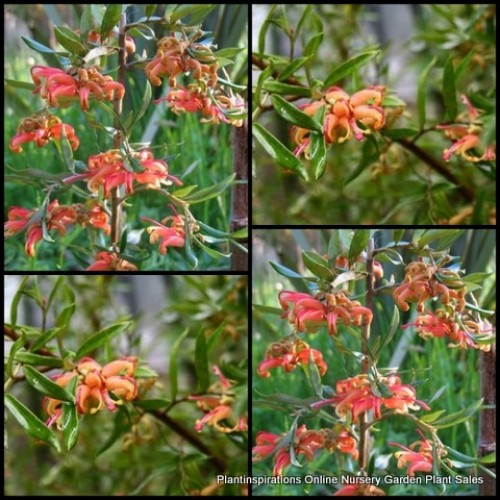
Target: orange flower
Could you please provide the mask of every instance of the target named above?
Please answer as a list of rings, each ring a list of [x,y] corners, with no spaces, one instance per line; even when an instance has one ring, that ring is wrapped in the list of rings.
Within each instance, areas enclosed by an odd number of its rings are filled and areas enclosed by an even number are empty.
[[[86,270],[89,271],[115,270],[118,271],[137,271],[137,267],[126,260],[121,258],[117,253],[111,252],[99,252],[96,256],[96,262],[88,267]]]
[[[352,454],[353,460],[357,460],[359,453],[357,447],[357,442],[349,430],[339,425],[335,425],[335,429],[322,429],[319,431],[323,438],[323,445],[324,449],[332,453],[338,450],[345,454]]]

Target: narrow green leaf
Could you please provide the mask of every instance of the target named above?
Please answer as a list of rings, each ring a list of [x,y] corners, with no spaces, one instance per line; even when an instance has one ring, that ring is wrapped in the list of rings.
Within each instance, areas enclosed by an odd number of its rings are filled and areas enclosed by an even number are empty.
[[[122,435],[130,431],[132,425],[129,414],[126,409],[126,407],[121,406],[116,413],[113,430],[103,445],[99,450],[96,455],[96,457],[100,455],[110,448]]]
[[[479,461],[482,464],[492,464],[496,463],[496,452],[494,452],[480,458]]]
[[[304,56],[308,58],[312,58],[316,56],[320,45],[323,39],[323,33],[319,32],[312,36],[304,48],[303,52]]]
[[[208,364],[207,349],[204,329],[201,329],[196,337],[195,350],[195,359],[194,359],[197,382],[197,392],[201,393],[205,393],[208,388],[210,380],[209,369]]]
[[[173,22],[185,17],[190,16],[188,22],[185,18],[182,22],[188,26],[192,26],[201,22],[217,5],[211,4],[179,4],[175,9],[171,15],[170,19]]]
[[[151,86],[148,80],[146,80],[145,85],[144,91],[140,107],[129,128],[129,130],[132,130],[133,126],[140,120],[150,106],[151,102],[151,94],[152,96]]]
[[[280,316],[283,312],[284,311],[280,308],[262,305],[260,304],[253,304],[252,306],[254,310],[256,310],[265,313],[272,314]]]
[[[72,30],[63,26],[54,26],[54,32],[55,36],[60,45],[72,53],[77,55],[82,56],[87,53],[87,48],[83,44],[79,36],[75,34]]]
[[[271,23],[274,12],[277,7],[274,3],[269,10],[268,14],[260,30],[258,38],[258,51],[260,56],[262,56],[265,50],[265,43],[267,31]]]
[[[431,424],[441,416],[445,411],[446,410],[439,410],[425,415],[421,417],[420,416],[420,421],[425,422],[423,423]]]
[[[327,164],[326,149],[326,145],[325,138],[323,132],[313,132],[310,136],[311,142],[310,151],[311,161],[314,179],[317,180],[321,178],[324,174],[326,169]]]
[[[48,378],[47,377],[30,366],[27,365],[23,367],[26,379],[31,386],[43,394],[62,401],[75,403],[75,398],[62,387]]]
[[[48,366],[53,367],[62,368],[64,362],[59,358],[48,356],[40,355],[29,352],[23,351],[18,351],[15,356],[15,360],[25,364],[39,366]]]
[[[77,409],[76,405],[72,403],[63,403],[62,408],[63,412],[62,425],[63,434],[65,446],[68,451],[72,449],[76,444],[78,440],[79,432],[78,422]]]
[[[156,9],[157,5],[158,4],[147,4],[145,10],[146,16],[149,18],[153,15]]]
[[[134,406],[136,406],[145,410],[153,410],[163,408],[169,405],[171,401],[164,399],[149,399],[147,400],[137,400],[133,402]]]
[[[88,5],[84,5],[82,13],[80,20],[80,32],[83,39],[86,39],[89,31],[94,27],[94,18],[93,18],[91,5],[87,4]]]
[[[329,266],[328,261],[315,252],[309,251],[302,251],[302,258],[305,266],[315,275],[327,281],[331,281],[333,278],[333,273]]]
[[[194,238],[194,243],[198,246],[206,253],[212,258],[217,259],[225,258],[229,258],[231,255],[231,253],[227,254],[211,248],[203,244],[198,238]],[[205,239],[208,243],[210,237],[206,236],[205,235]]]
[[[22,403],[9,393],[4,396],[4,403],[7,408],[22,427],[25,429],[34,437],[50,444],[58,451],[61,451],[61,447],[53,431],[50,429]]]
[[[310,116],[302,112],[296,107],[278,95],[272,96],[272,101],[274,108],[279,115],[294,125],[311,130],[322,132],[322,125]]]
[[[247,50],[246,47],[230,47],[222,49],[221,49],[214,52],[214,55],[217,57],[233,58],[239,54],[243,51]]]
[[[370,238],[370,230],[361,229],[357,229],[354,233],[349,249],[349,256],[348,258],[350,266],[355,262],[357,258],[362,252],[366,247]]]
[[[450,56],[445,64],[443,72],[443,98],[447,117],[450,121],[454,121],[456,117],[458,112],[457,107],[456,86],[455,79],[455,73],[452,58],[452,56]]]
[[[61,330],[61,328],[53,328],[48,330],[47,330],[41,335],[40,335],[32,345],[30,349],[31,352],[35,352],[42,348],[43,347],[58,334]]]
[[[427,67],[423,70],[418,79],[417,98],[417,107],[419,119],[419,126],[421,130],[424,127],[426,119],[426,93],[428,86],[428,75],[430,71],[437,61],[436,57],[432,59],[432,60]]]
[[[433,427],[440,429],[449,427],[454,426],[470,418],[473,414],[479,410],[483,402],[482,399],[461,410],[445,416],[445,417],[439,419],[433,423]]]
[[[295,271],[292,270],[283,265],[274,262],[270,262],[270,265],[280,274],[286,277],[291,278],[298,278],[303,279],[303,276]]]
[[[428,404],[430,405],[431,403],[439,398],[447,388],[448,386],[449,385],[444,385],[435,392],[435,393],[429,401]]]
[[[21,37],[26,44],[27,45],[32,49],[40,53],[46,53],[64,55],[69,55],[65,52],[58,52],[36,41],[31,39],[28,37],[21,35]]]
[[[186,329],[177,339],[173,344],[170,351],[169,366],[170,389],[171,397],[171,401],[176,401],[177,391],[178,391],[177,370],[177,365],[178,351],[180,346],[182,342],[189,333],[189,329]]]
[[[263,82],[262,88],[269,93],[285,95],[295,95],[305,97],[311,97],[311,91],[309,88],[295,85],[288,84],[276,81],[271,80],[267,80]]]
[[[10,314],[10,318],[12,326],[12,330],[15,331],[17,325],[18,309],[19,303],[23,294],[26,284],[30,276],[24,276],[13,298],[11,306]]]
[[[301,57],[294,60],[287,65],[279,74],[278,81],[283,81],[290,77],[294,75],[294,73],[309,61],[311,57]]]
[[[296,157],[275,137],[261,126],[260,124],[254,123],[252,126],[253,135],[263,147],[270,156],[283,168],[296,172],[307,181],[308,179],[307,173],[301,161]]]
[[[116,47],[112,47],[100,46],[92,49],[87,53],[85,57],[83,57],[83,62],[84,60],[86,64],[95,59],[99,57],[105,56],[118,52],[119,49]]]
[[[102,345],[113,337],[127,329],[134,324],[132,321],[125,321],[110,326],[103,329],[88,338],[79,348],[76,353],[76,358],[80,358],[85,355]]]
[[[266,81],[273,75],[274,71],[274,63],[272,59],[269,59],[268,66],[261,71],[257,80],[257,83],[254,94],[254,101],[256,105],[261,105],[261,95],[263,86]]]
[[[58,317],[56,321],[56,327],[60,328],[61,329],[69,325],[71,318],[75,312],[76,306],[74,303],[66,306],[65,307],[61,312]]]
[[[493,273],[484,272],[481,272],[477,273],[473,273],[462,277],[462,281],[467,282],[481,284],[485,283],[484,282],[488,277],[493,275]]]
[[[4,79],[5,83],[9,86],[16,88],[24,89],[32,91],[35,87],[34,83],[5,78]]]
[[[224,330],[226,325],[226,321],[223,321],[210,335],[210,336],[207,341],[207,354],[209,355],[213,350],[217,344],[218,341],[221,336],[221,335]]]
[[[455,230],[449,229],[431,230],[426,231],[422,235],[417,241],[417,245],[422,248],[434,241],[444,239],[448,242],[449,240],[453,238],[453,240],[459,237],[464,231],[460,229]]]
[[[324,88],[327,88],[336,83],[340,80],[350,75],[359,68],[365,65],[378,55],[380,53],[379,49],[374,51],[362,52],[357,54],[335,68],[327,77],[324,83]]]
[[[302,14],[297,24],[297,26],[294,34],[295,38],[296,39],[297,39],[302,29],[306,22],[309,18],[312,10],[313,9],[313,5],[309,4],[307,5],[306,5]]]
[[[235,174],[232,174],[224,179],[220,182],[211,186],[194,192],[185,197],[184,200],[190,204],[194,204],[203,202],[209,199],[215,198],[224,192],[233,182]]]
[[[405,229],[395,229],[393,233],[394,235],[393,237],[396,244],[402,239],[404,235]]]
[[[24,331],[21,331],[21,335],[12,345],[10,349],[6,367],[6,371],[9,376],[13,376],[13,364],[15,357],[16,353],[22,348],[23,348],[26,342],[26,339]]]
[[[465,74],[471,61],[475,51],[474,50],[470,50],[468,54],[462,59],[461,60],[455,69],[455,82],[457,86],[462,78]]]
[[[103,41],[107,38],[109,34],[118,23],[120,19],[122,12],[122,4],[110,4],[107,8],[105,12],[102,20],[101,29],[101,41]]]
[[[65,279],[65,276],[60,275],[57,279],[49,295],[46,305],[46,309],[49,310],[52,304],[52,303],[56,296],[61,286]]]
[[[309,354],[308,372],[309,378],[312,388],[317,397],[322,399],[323,395],[323,391],[321,381],[321,376],[318,368],[314,361],[312,351],[310,351]]]
[[[159,376],[159,374],[155,371],[147,366],[142,365],[138,367],[137,367],[134,373],[134,377],[137,378],[155,378]]]
[[[188,262],[192,267],[192,269],[196,269],[198,265],[198,259],[196,255],[193,250],[192,241],[192,234],[191,229],[189,224],[190,216],[187,212],[188,211],[186,206],[184,210],[185,216],[185,240],[184,249],[186,258]]]

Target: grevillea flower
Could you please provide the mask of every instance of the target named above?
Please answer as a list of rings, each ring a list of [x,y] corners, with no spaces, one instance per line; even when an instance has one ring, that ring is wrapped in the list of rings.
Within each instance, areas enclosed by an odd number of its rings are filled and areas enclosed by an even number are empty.
[[[218,381],[209,387],[207,394],[203,395],[189,396],[188,399],[197,402],[197,406],[205,412],[204,416],[195,422],[195,430],[200,433],[206,425],[211,426],[220,432],[226,433],[239,432],[244,432],[248,430],[247,415],[242,415],[236,416],[236,422],[233,426],[228,425],[228,421],[233,415],[233,409],[234,395],[232,392],[233,383],[225,377],[219,367],[214,365],[212,369],[215,374],[218,378]]]
[[[374,485],[366,484],[359,482],[360,483],[346,485],[337,491],[333,496],[386,496],[385,492],[379,488],[375,487]]]
[[[52,115],[37,114],[23,120],[18,128],[16,135],[10,140],[9,147],[13,152],[18,153],[22,151],[21,145],[28,142],[35,142],[38,148],[45,146],[50,139],[60,140],[63,132],[69,141],[73,150],[77,149],[79,145],[79,140],[76,135],[74,129],[69,125],[62,123],[60,119]]]
[[[312,117],[320,108],[325,107],[325,112],[323,124],[323,132],[327,143],[342,143],[354,137],[357,141],[363,141],[365,135],[370,134],[372,130],[380,130],[385,125],[385,115],[384,110],[381,106],[385,87],[379,86],[372,86],[355,93],[351,96],[339,87],[333,87],[327,90],[321,100],[301,106],[303,112]],[[297,157],[304,152],[306,159],[310,158],[310,130],[294,126],[291,130],[291,136],[297,147],[294,152]]]
[[[334,336],[337,332],[337,321],[348,326],[352,323],[356,326],[371,323],[373,316],[372,312],[368,308],[364,307],[357,301],[351,301],[343,292],[331,293],[327,294],[321,293],[314,297],[307,294],[290,291],[286,291],[279,292],[279,300],[284,313],[281,317],[288,317],[290,323],[295,324],[298,331],[312,333],[316,332],[319,327],[327,324],[329,333]],[[292,309],[288,304],[293,304]]]
[[[426,340],[431,337],[447,337],[451,341],[448,347],[457,347],[462,349],[473,348],[482,350],[486,352],[491,350],[491,345],[487,343],[476,343],[475,337],[479,335],[485,335],[485,337],[491,337],[491,329],[485,329],[478,323],[470,319],[462,319],[454,316],[443,309],[438,309],[435,314],[429,311],[425,314],[418,315],[414,323],[408,323],[401,328],[407,328],[410,326],[415,326],[415,330],[420,336]]]
[[[125,92],[124,86],[120,83],[116,82],[109,76],[103,76],[99,71],[98,67],[78,68],[74,75],[68,73],[60,69],[36,65],[31,68],[31,75],[35,85],[34,93],[39,93],[42,98],[47,100],[50,106],[54,107],[59,106],[65,106],[74,99],[78,97],[82,110],[89,110],[89,98],[91,96],[98,100],[103,100],[112,101],[122,99]]]
[[[71,372],[57,375],[51,378],[61,387],[65,387],[74,377],[78,377],[76,392],[76,406],[80,414],[94,414],[107,407],[110,411],[115,411],[119,405],[126,401],[131,401],[137,397],[137,382],[133,377],[138,358],[129,356],[108,363],[103,367],[93,359],[89,357],[82,358]],[[50,427],[55,421],[60,430],[62,417],[62,401],[47,397],[43,401],[43,407],[49,417],[45,424]],[[110,394],[114,395],[115,401],[111,398]]]
[[[156,86],[161,85],[161,77],[168,77],[170,86],[175,88],[177,84],[177,76],[190,72],[194,78],[202,87],[214,87],[217,82],[217,75],[218,63],[217,59],[213,54],[210,48],[205,45],[196,43],[192,40],[183,40],[179,39],[174,36],[168,36],[161,39],[157,44],[158,49],[155,57],[146,65],[145,70],[147,76],[151,83]]]
[[[453,155],[460,155],[466,160],[472,162],[496,160],[495,147],[494,143],[485,147],[482,142],[480,136],[482,129],[475,121],[478,117],[479,113],[475,107],[471,104],[466,95],[461,95],[461,100],[466,106],[468,111],[460,115],[456,121],[464,120],[468,120],[469,124],[436,125],[436,128],[443,130],[446,137],[455,142],[447,149],[443,150],[443,159],[448,162]],[[476,154],[479,149],[483,150],[483,154]]]
[[[269,370],[276,367],[282,366],[286,372],[290,372],[299,364],[308,365],[310,358],[316,365],[321,376],[327,372],[327,366],[320,351],[309,348],[308,344],[300,340],[284,340],[273,344],[266,350],[265,360],[260,363],[257,370],[258,375],[266,378],[270,376]]]
[[[336,451],[352,455],[353,460],[357,460],[359,454],[356,440],[349,430],[341,426],[334,426],[339,428],[334,430],[330,429],[322,429],[319,431],[323,438],[323,448],[332,453]]]
[[[8,221],[4,223],[5,237],[9,237],[25,229],[27,230],[27,239],[25,247],[26,254],[31,257],[35,257],[35,245],[43,239],[43,233],[41,217],[34,217],[37,211],[14,206],[9,208],[8,215]],[[45,222],[48,231],[55,229],[61,235],[66,234],[66,230],[68,226],[76,222],[76,212],[73,206],[59,205],[58,200],[53,200],[47,207],[45,214]]]
[[[160,254],[165,255],[169,246],[174,247],[184,247],[185,243],[185,217],[176,213],[174,207],[170,207],[174,210],[175,214],[171,216],[168,216],[160,222],[154,220],[146,217],[141,217],[141,220],[151,222],[155,225],[146,228],[146,230],[150,236],[150,243],[153,244],[160,240],[159,250]],[[193,225],[193,231],[199,229],[198,226]],[[165,224],[171,224],[168,226]]]
[[[395,413],[408,413],[409,409],[417,410],[421,407],[427,410],[431,409],[426,404],[420,401],[416,400],[416,390],[410,385],[402,385],[399,377],[392,375],[378,380],[377,392],[373,391],[372,384],[367,375],[359,375],[355,377],[343,380],[339,380],[336,384],[336,395],[332,400],[335,405],[337,414],[340,418],[344,418],[349,413],[351,413],[352,421],[356,423],[359,421],[359,415],[367,411],[372,410],[376,420],[381,418],[381,411],[383,406],[389,409],[393,409]],[[389,396],[378,395],[382,386],[387,394],[392,394]]]
[[[459,275],[454,271],[427,264],[420,262],[412,262],[405,267],[406,273],[403,283],[394,289],[393,296],[399,308],[404,311],[408,311],[412,302],[417,302],[417,312],[423,312],[426,300],[433,297],[439,297],[444,306],[449,304],[458,312],[462,311],[465,307],[465,298],[466,288]]]
[[[253,462],[259,461],[274,453],[274,462],[273,475],[278,476],[282,475],[284,470],[290,463],[290,445],[284,446],[279,446],[286,434],[278,435],[261,431],[256,435],[256,446],[252,448]],[[306,425],[304,424],[296,429],[294,440],[292,444],[294,448],[295,456],[304,455],[306,459],[312,461],[317,450],[322,448],[323,444],[323,436],[319,431],[307,430]]]
[[[126,271],[137,271],[137,267],[131,263],[124,259],[120,257],[120,255],[114,252],[108,252],[104,251],[98,253],[95,258],[96,262],[88,267],[86,270],[89,271],[101,271],[105,270]]]
[[[412,443],[409,448],[397,443],[389,443],[390,445],[399,447],[405,451],[399,451],[394,453],[395,458],[398,460],[397,466],[400,468],[408,467],[407,472],[408,476],[415,476],[415,472],[432,472],[433,468],[433,446],[432,442],[428,440],[420,433],[423,440]],[[438,457],[444,457],[447,453],[445,449],[439,446],[436,451]]]

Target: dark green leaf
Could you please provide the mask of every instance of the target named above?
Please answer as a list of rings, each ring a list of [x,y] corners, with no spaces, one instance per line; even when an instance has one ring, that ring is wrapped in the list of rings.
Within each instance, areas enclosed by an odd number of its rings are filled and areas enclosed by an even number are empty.
[[[444,229],[442,230],[428,230],[417,240],[417,245],[421,248],[434,241],[439,240],[445,240],[445,248],[448,246],[464,232],[460,229],[455,230],[449,229]]]
[[[61,329],[69,325],[71,318],[73,315],[75,311],[76,306],[74,303],[66,306],[65,307],[61,312],[58,317],[56,323],[56,327],[60,328]]]
[[[366,247],[370,238],[370,230],[361,229],[357,229],[354,233],[349,249],[349,256],[348,258],[350,267],[355,262],[358,257]]]
[[[64,440],[65,446],[68,451],[72,449],[76,444],[78,439],[79,433],[77,410],[76,405],[71,403],[63,403],[62,407],[63,411],[62,426]]]
[[[478,411],[484,401],[481,399],[463,409],[448,415],[444,417],[439,419],[432,424],[434,428],[440,429],[449,427],[454,426],[469,419],[472,415]]]
[[[308,58],[312,58],[315,57],[321,44],[323,38],[323,34],[324,33],[320,32],[312,36],[304,48],[303,52],[304,56]]]
[[[151,399],[147,400],[138,400],[134,401],[134,405],[145,410],[150,410],[159,409],[165,407],[169,404],[170,404],[170,401],[165,399]]]
[[[258,47],[259,55],[262,56],[265,50],[265,43],[267,31],[271,23],[274,12],[277,6],[278,5],[274,4],[270,8],[267,16],[260,30],[258,40]]]
[[[58,334],[61,330],[61,328],[53,328],[46,331],[40,336],[39,336],[36,340],[32,345],[30,349],[31,352],[35,352],[42,348],[43,347]]]
[[[447,388],[448,386],[449,385],[444,385],[437,390],[429,401],[428,404],[430,405],[431,403],[439,398]]]
[[[305,97],[311,97],[311,91],[309,88],[295,85],[292,85],[280,82],[270,80],[266,80],[261,87],[266,91],[274,94],[289,95],[295,95]]]
[[[253,135],[263,147],[270,156],[282,167],[297,173],[307,181],[308,179],[307,173],[301,161],[296,157],[275,137],[266,130],[259,124],[254,123],[252,127]]]
[[[119,407],[119,410],[116,414],[114,423],[114,427],[109,437],[102,446],[97,453],[97,457],[98,456],[103,453],[107,450],[124,434],[130,431],[132,424],[128,413],[125,407]]]
[[[400,129],[388,129],[383,131],[383,135],[390,138],[395,140],[399,139],[403,139],[411,137],[417,134],[418,133],[418,129],[408,128],[402,128]]]
[[[58,358],[50,356],[45,356],[36,354],[29,352],[23,351],[19,351],[15,356],[15,360],[25,364],[41,366],[48,366],[62,368],[63,364],[62,360]]]
[[[151,86],[148,80],[145,81],[145,86],[143,95],[141,105],[129,128],[130,131],[136,123],[140,120],[150,106],[151,104],[151,94],[152,96]]]
[[[470,50],[468,54],[461,60],[455,69],[455,84],[458,85],[460,81],[466,72],[471,61],[475,51],[474,50]]]
[[[118,23],[120,19],[122,12],[122,4],[110,4],[107,8],[105,12],[102,20],[101,29],[101,42],[105,40]]]
[[[23,404],[10,394],[6,394],[4,397],[4,403],[7,408],[24,429],[25,429],[34,437],[50,444],[58,451],[61,451],[60,445],[53,431],[51,430]]]
[[[72,30],[63,26],[55,26],[54,29],[55,36],[57,40],[62,46],[73,54],[75,54],[79,56],[83,56],[87,51],[86,47],[82,43],[79,36],[75,34]]]
[[[397,243],[402,239],[404,235],[405,229],[395,229],[394,232],[394,242]]]
[[[28,37],[21,35],[21,37],[26,44],[27,45],[32,49],[36,51],[41,53],[60,54],[69,55],[65,52],[58,52],[36,41],[31,39]]]
[[[457,115],[457,105],[456,88],[454,67],[453,65],[452,56],[450,56],[445,64],[443,72],[443,98],[446,112],[447,116],[450,121],[454,121]]]
[[[333,278],[333,273],[329,266],[328,261],[315,252],[309,251],[303,251],[302,256],[304,264],[312,273],[321,278],[327,281],[331,281]]]
[[[417,98],[417,105],[419,120],[419,126],[421,130],[424,127],[426,119],[426,91],[428,87],[428,75],[430,71],[435,64],[438,58],[433,58],[429,64],[423,71],[419,77],[418,81]]]
[[[425,415],[420,418],[421,421],[425,423],[431,424],[442,415],[445,411],[446,410],[439,410]]]
[[[145,10],[146,16],[149,18],[153,15],[156,9],[157,5],[158,4],[147,4]]]
[[[183,23],[189,26],[191,26],[199,23],[217,6],[213,4],[202,4],[204,5],[196,4],[179,4],[174,10],[170,17],[171,22],[174,22],[178,20],[187,16],[190,16],[189,21],[184,20]]]
[[[113,337],[127,329],[134,324],[132,321],[125,321],[112,325],[101,330],[84,341],[76,353],[76,358],[80,358],[85,355],[96,349],[108,341]]]
[[[227,48],[221,49],[214,52],[215,57],[220,57],[233,58],[246,49],[245,47],[229,47]]]
[[[170,389],[171,395],[171,400],[176,401],[177,392],[178,388],[177,373],[177,366],[178,352],[180,345],[185,338],[189,334],[189,329],[186,329],[177,339],[173,344],[170,351],[169,366]]]
[[[484,284],[484,282],[488,277],[493,275],[493,273],[481,272],[477,273],[474,273],[467,275],[462,278],[462,281],[470,283]]]
[[[197,191],[190,194],[183,199],[190,204],[194,204],[203,202],[209,199],[214,198],[218,196],[224,192],[233,182],[235,174],[232,174],[224,179],[219,183],[215,184],[211,186]]]
[[[46,304],[46,310],[49,310],[55,297],[60,289],[60,287],[66,278],[63,276],[59,276],[56,281],[49,295],[49,297]]]
[[[313,132],[310,136],[311,141],[310,150],[311,161],[314,179],[317,180],[323,176],[326,168],[327,163],[326,152],[326,147],[325,138],[323,132]]]
[[[308,57],[301,57],[294,60],[287,65],[279,74],[278,81],[283,81],[290,77],[294,75],[295,72],[311,59]]]
[[[74,397],[63,388],[30,366],[26,365],[24,368],[26,379],[31,386],[43,394],[62,401],[65,401],[74,403],[75,401]]]
[[[99,57],[105,56],[118,52],[119,49],[117,47],[113,47],[99,46],[100,47],[96,47],[89,51],[83,59],[85,63],[89,63],[90,61]]]
[[[322,132],[322,125],[310,116],[301,111],[296,107],[278,95],[272,96],[272,101],[274,108],[279,115],[294,125],[311,130]]]
[[[204,329],[201,329],[196,337],[195,350],[195,359],[194,359],[197,382],[197,392],[201,393],[205,393],[208,388],[210,380],[209,369],[208,364],[207,349]]]
[[[297,26],[294,34],[295,38],[296,39],[297,39],[303,26],[309,18],[310,15],[313,8],[313,5],[310,4],[305,6],[304,10],[297,24]]]
[[[198,238],[194,238],[194,243],[202,249],[205,253],[214,259],[227,258],[228,258],[232,255],[230,254],[225,254],[217,250],[211,248],[203,244]],[[208,239],[212,237],[205,236],[205,241],[210,242]]]
[[[19,303],[24,291],[27,282],[30,276],[24,276],[14,296],[12,301],[10,313],[12,328],[13,331],[15,331],[17,324],[18,309]]]
[[[381,51],[377,50],[375,51],[370,51],[357,54],[335,68],[327,77],[324,83],[324,88],[327,88],[336,83],[340,80],[350,75],[359,68],[365,65],[378,55]]]
[[[362,147],[362,154],[358,165],[353,171],[347,178],[344,183],[344,186],[346,186],[353,181],[362,174],[369,165],[374,162],[379,158],[379,154],[377,150],[378,146],[376,141],[372,135],[369,135],[364,143]]]
[[[303,276],[295,271],[292,270],[283,265],[274,262],[270,262],[270,265],[280,274],[286,277],[291,278],[298,278],[303,279]]]
[[[94,22],[91,5],[87,4],[88,5],[84,5],[80,20],[80,32],[83,39],[86,39],[88,33],[94,26]]]
[[[192,267],[192,269],[196,269],[198,265],[198,259],[196,255],[193,250],[192,241],[192,234],[189,222],[190,218],[187,207],[186,206],[184,210],[185,216],[185,222],[184,226],[185,232],[185,240],[184,249],[186,258],[188,262]]]
[[[322,399],[323,395],[323,391],[321,381],[321,376],[318,368],[314,361],[312,351],[310,351],[309,354],[308,372],[309,378],[312,388],[317,397]]]

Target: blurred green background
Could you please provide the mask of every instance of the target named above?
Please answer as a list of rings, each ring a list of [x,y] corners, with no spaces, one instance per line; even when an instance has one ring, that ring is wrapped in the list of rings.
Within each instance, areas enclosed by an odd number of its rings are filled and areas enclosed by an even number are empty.
[[[412,383],[417,391],[417,399],[428,401],[443,386],[445,391],[431,406],[433,411],[445,409],[447,413],[453,413],[480,399],[479,351],[450,349],[443,339],[423,340],[411,328],[398,331],[388,348],[382,351],[378,367],[399,366],[399,371],[407,371],[401,378],[403,383]],[[272,261],[282,264],[307,276],[312,276],[302,265],[300,254],[301,250],[313,250],[324,256],[332,230],[298,230],[254,231],[253,248],[253,303],[279,308],[278,295],[279,290],[295,290],[288,279],[275,272],[267,262]],[[304,399],[315,395],[301,366],[287,374],[280,367],[271,371],[271,377],[266,379],[256,376],[257,365],[264,359],[268,345],[290,334],[292,329],[286,320],[254,308],[253,316],[252,385],[253,399],[261,399],[261,395],[282,393]],[[390,455],[399,449],[386,444],[391,441],[407,446],[420,438],[413,423],[403,417],[393,416],[376,424],[371,445],[376,467],[394,475],[403,476],[406,469],[397,469],[395,458]],[[460,256],[461,266],[467,274],[486,271],[495,273],[495,232],[490,230],[468,230],[453,244],[450,255]],[[322,385],[334,386],[336,381],[359,374],[359,362],[352,357],[341,354],[323,326],[316,334],[305,335],[304,340],[313,348],[321,351],[328,366],[328,371],[322,378]],[[478,437],[478,414],[464,422],[438,432],[443,443],[469,456],[476,456]],[[321,452],[313,463],[299,457],[304,468],[288,467],[284,475],[303,477],[307,474],[337,476],[340,469],[357,472],[356,465],[349,459],[342,463],[338,461],[338,455]],[[294,419],[285,409],[280,411],[263,406],[253,405],[252,446],[258,431],[265,431],[280,434],[288,431]],[[333,486],[303,485],[274,485],[254,487],[254,495],[330,495],[339,488]],[[376,295],[375,312],[371,330],[371,337],[388,331],[394,306],[392,295]],[[433,495],[443,494],[440,486],[420,486],[401,485],[391,487],[390,496]],[[487,309],[495,309],[495,274],[483,282],[483,289],[474,293],[480,305]],[[477,485],[452,485],[447,487],[446,495],[477,495]],[[333,421],[316,417],[299,419],[298,425],[305,423],[308,429],[331,427]],[[257,476],[272,475],[273,461],[269,458],[253,464],[253,474]],[[383,262],[384,276],[388,279],[392,274],[399,283],[404,275],[404,267]],[[359,342],[341,326],[338,336],[349,349],[360,351]],[[393,240],[392,231],[383,230],[376,233],[376,248]],[[401,324],[413,322],[416,314],[413,307],[408,313],[401,313]],[[363,293],[365,282],[360,280],[351,289],[351,297]],[[415,260],[415,255],[402,252],[404,261]],[[402,240],[411,241],[413,230],[407,230]],[[422,416],[426,413],[421,409],[416,415]],[[468,475],[467,470],[461,470],[461,475]]]
[[[199,123],[200,117],[194,114],[174,115],[163,102],[156,105],[152,104],[134,128],[130,139],[131,143],[152,141],[152,145],[166,145],[163,150],[156,150],[156,157],[166,158],[172,175],[182,178],[184,186],[197,185],[200,190],[212,186],[232,174],[231,126]],[[6,49],[4,58],[5,78],[31,82],[29,68],[35,64],[59,66],[52,54],[45,54],[47,58],[26,46],[19,35],[25,35],[51,47],[58,47],[53,34],[53,26],[63,24],[74,30],[79,26],[79,17],[84,5],[21,5],[7,4],[5,8]],[[36,259],[28,259],[24,251],[25,235],[18,235],[5,242],[5,268],[12,270],[29,270],[80,269],[94,261],[91,242],[104,246],[106,242],[100,232],[95,231],[90,240],[87,230],[76,227],[63,237],[55,236],[56,244],[42,242],[37,248]],[[22,119],[44,108],[41,99],[30,91],[5,85],[4,140],[5,175],[15,175],[17,170],[40,169],[47,173],[56,174],[68,171],[54,144],[50,143],[43,148],[37,148],[33,143],[26,144],[20,154],[13,154],[7,146]],[[139,216],[160,220],[171,214],[166,198],[151,190],[129,200],[126,225],[131,243],[141,242],[144,247],[152,250],[152,257],[140,265],[142,270],[155,269],[165,270],[190,268],[182,250],[170,250],[166,256],[160,255],[156,245],[151,245]],[[218,47],[247,47],[247,6],[222,4],[216,6],[203,23],[203,31],[211,32]],[[49,109],[65,122],[73,126],[80,140],[80,146],[74,153],[75,159],[86,163],[88,156],[113,148],[112,139],[106,133],[89,125],[77,104],[65,109]],[[20,205],[30,209],[40,206],[44,198],[40,182],[31,175],[22,175],[23,180],[8,179],[5,185],[4,220],[9,206]],[[203,222],[224,232],[229,232],[230,214],[230,188],[221,195],[203,203],[192,206],[192,214]],[[146,78],[142,69],[130,70],[127,74],[124,111],[139,110]],[[247,76],[245,52],[238,54],[235,65],[224,66],[235,82],[246,86]],[[230,265],[228,258],[216,259],[197,248],[200,269],[228,269]],[[150,57],[156,53],[155,41],[135,37],[136,54],[129,59],[130,63],[145,50]],[[100,124],[112,126],[112,115],[97,106],[91,105],[92,115]],[[71,192],[55,195],[61,204],[83,202],[82,198]],[[144,16],[146,6],[136,5],[126,11],[131,22]],[[166,96],[167,90],[165,81],[163,86],[153,88],[153,99]],[[117,68],[116,56],[110,56],[107,68]],[[169,33],[158,29],[155,35],[159,38]],[[162,15],[166,5],[158,5],[157,14]],[[228,253],[224,244],[218,250]]]

